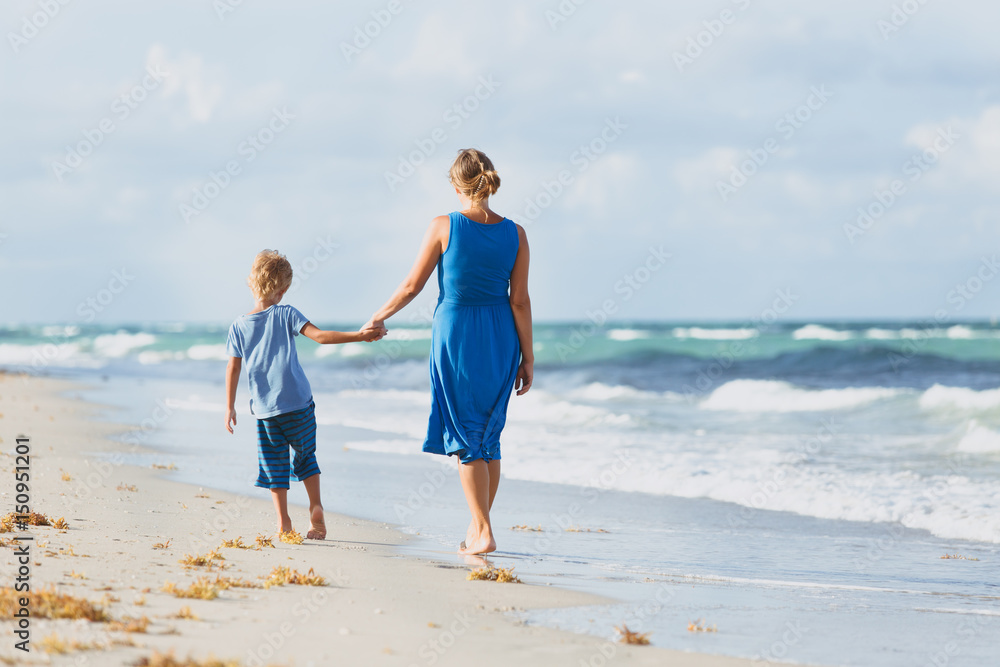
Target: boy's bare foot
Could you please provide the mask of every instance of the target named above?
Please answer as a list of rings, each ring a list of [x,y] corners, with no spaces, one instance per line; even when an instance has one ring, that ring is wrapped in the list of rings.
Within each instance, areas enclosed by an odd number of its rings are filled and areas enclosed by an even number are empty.
[[[292,531],[292,523],[290,517],[282,517],[279,522],[278,534]]]
[[[306,539],[314,539],[321,540],[325,539],[327,533],[326,529],[324,512],[322,506],[313,506],[310,511],[310,527],[306,535]]]
[[[458,553],[464,555],[472,555],[490,553],[496,550],[496,543],[492,536],[487,534],[478,538],[464,542]]]

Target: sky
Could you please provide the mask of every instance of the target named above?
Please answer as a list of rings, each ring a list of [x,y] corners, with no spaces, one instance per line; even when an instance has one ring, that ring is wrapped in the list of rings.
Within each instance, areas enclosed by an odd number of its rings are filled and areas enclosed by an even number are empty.
[[[951,319],[1000,317],[1000,241],[1000,39],[1000,4],[989,2],[718,0],[708,3],[559,1],[525,2],[255,2],[232,0],[109,1],[7,0],[1,8],[0,269],[3,323],[227,322],[253,305],[244,280],[256,252],[274,247],[290,258],[300,280],[286,299],[315,321],[360,322],[378,308],[408,271],[430,219],[459,208],[446,173],[458,149],[477,146],[492,158],[503,182],[490,207],[525,226],[532,251],[530,286],[536,320],[580,320],[607,306],[617,320],[748,320],[790,294],[789,320],[924,319],[946,310]],[[419,303],[437,298],[433,277]],[[417,322],[417,307],[396,317]]]

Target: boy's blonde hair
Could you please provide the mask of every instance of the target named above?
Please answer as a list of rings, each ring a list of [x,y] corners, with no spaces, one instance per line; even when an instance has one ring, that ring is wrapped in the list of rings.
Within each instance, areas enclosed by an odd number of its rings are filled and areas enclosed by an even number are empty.
[[[274,250],[265,249],[256,256],[247,283],[256,299],[265,299],[271,297],[288,289],[291,285],[293,274],[292,266],[285,256]]]

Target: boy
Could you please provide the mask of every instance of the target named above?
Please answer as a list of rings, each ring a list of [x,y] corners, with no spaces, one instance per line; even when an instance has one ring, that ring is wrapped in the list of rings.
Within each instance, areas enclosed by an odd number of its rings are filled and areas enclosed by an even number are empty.
[[[373,328],[353,333],[319,330],[291,305],[278,305],[292,281],[292,268],[287,259],[276,251],[264,250],[256,256],[247,282],[255,299],[255,308],[235,321],[230,328],[227,341],[228,364],[226,378],[227,407],[226,428],[231,434],[236,423],[235,396],[242,365],[246,361],[251,399],[251,412],[257,419],[259,474],[255,486],[270,489],[278,517],[279,533],[291,532],[292,525],[287,506],[287,493],[289,486],[289,446],[295,451],[291,469],[296,479],[303,482],[309,498],[310,526],[306,538],[325,540],[326,530],[320,494],[320,472],[315,455],[315,438],[316,426],[311,388],[298,359],[294,338],[300,333],[321,344],[331,344],[379,340],[384,334],[384,329]]]

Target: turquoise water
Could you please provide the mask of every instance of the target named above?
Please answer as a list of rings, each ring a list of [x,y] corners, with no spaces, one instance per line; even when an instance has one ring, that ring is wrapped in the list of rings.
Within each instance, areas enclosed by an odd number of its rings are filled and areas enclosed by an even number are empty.
[[[983,321],[946,324],[920,322],[755,325],[748,323],[609,324],[599,327],[590,322],[535,325],[536,358],[539,364],[574,365],[620,360],[684,358],[703,359],[734,357],[737,362],[773,359],[789,355],[807,355],[820,351],[896,353],[911,363],[933,357],[962,361],[1000,362],[1000,327]],[[8,326],[0,329],[0,365],[34,367],[95,366],[115,362],[133,361],[148,366],[173,362],[217,360],[225,358],[224,342],[228,325],[162,323],[107,327],[66,325]],[[424,327],[394,326],[394,341],[385,341],[380,347],[355,344],[325,348],[305,340],[299,350],[302,358],[332,365],[343,363],[356,366],[386,354],[394,360],[424,359],[429,351],[430,323]],[[351,329],[360,323],[318,323],[331,328]],[[817,356],[807,368],[823,371],[823,358]]]
[[[1000,544],[1000,328],[973,322],[929,326],[918,323],[799,323],[767,328],[702,323],[592,326],[587,323],[538,325],[536,383],[529,395],[512,399],[503,445],[504,483],[496,510],[501,551],[494,559],[540,581],[599,592],[622,601],[617,606],[529,613],[523,620],[608,637],[623,620],[668,647],[829,665],[988,665],[1000,651],[997,554]],[[395,328],[382,343],[321,347],[303,340],[299,350],[316,395],[321,464],[332,510],[397,524],[420,537],[413,548],[425,555],[447,560],[468,519],[454,470],[419,451],[428,411],[426,358],[429,328]],[[228,438],[222,431],[224,327],[183,325],[82,329],[55,326],[5,329],[0,335],[0,362],[9,369],[67,375],[98,382],[90,398],[121,408],[108,417],[136,425],[122,440],[154,448],[135,463],[176,463],[180,479],[250,494],[255,462],[252,428]],[[688,633],[687,624],[702,617],[719,633]],[[237,404],[246,424],[246,396],[241,392]],[[978,560],[941,559],[955,553]]]

